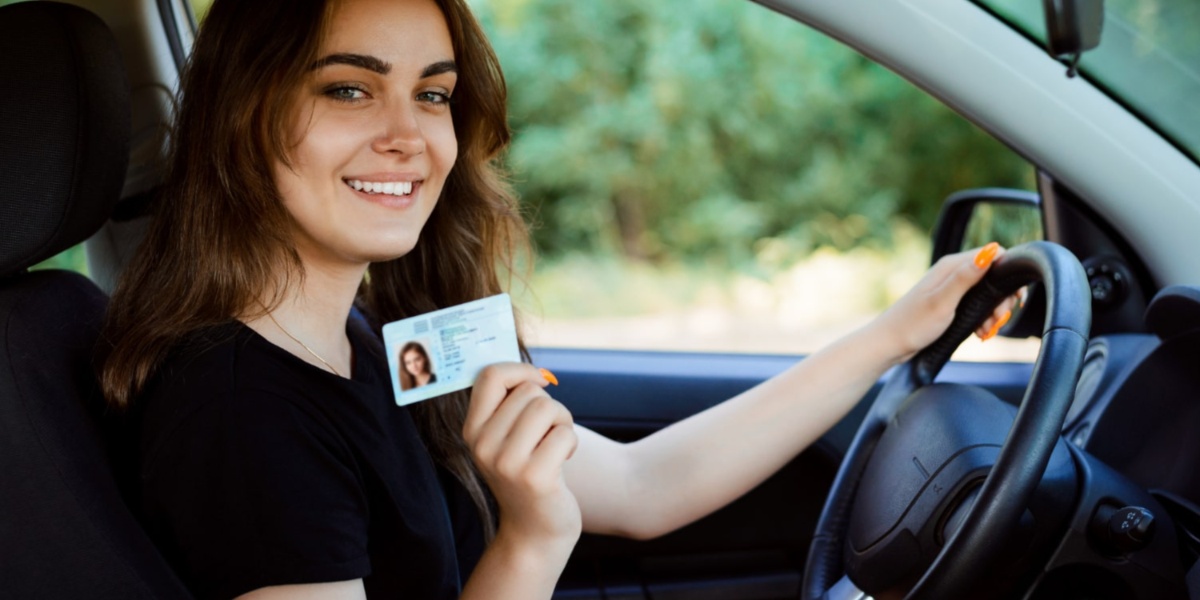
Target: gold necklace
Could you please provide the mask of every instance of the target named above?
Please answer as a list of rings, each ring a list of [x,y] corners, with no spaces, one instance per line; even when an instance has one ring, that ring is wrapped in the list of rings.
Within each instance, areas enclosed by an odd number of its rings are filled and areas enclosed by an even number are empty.
[[[341,377],[340,372],[336,369],[327,361],[285,329],[273,316],[271,312],[267,310],[266,314],[271,321],[289,338],[301,346],[313,356],[326,366],[331,371],[336,375]]]

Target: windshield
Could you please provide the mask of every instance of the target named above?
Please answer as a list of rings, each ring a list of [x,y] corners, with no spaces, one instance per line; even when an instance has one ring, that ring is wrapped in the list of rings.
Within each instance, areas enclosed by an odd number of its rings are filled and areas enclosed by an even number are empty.
[[[1100,45],[1083,55],[1079,68],[1081,73],[1138,114],[1196,161],[1200,162],[1200,48],[1200,0],[1106,0],[1104,25]],[[1041,2],[1026,0],[974,0],[1044,45],[1046,38],[1046,27]]]

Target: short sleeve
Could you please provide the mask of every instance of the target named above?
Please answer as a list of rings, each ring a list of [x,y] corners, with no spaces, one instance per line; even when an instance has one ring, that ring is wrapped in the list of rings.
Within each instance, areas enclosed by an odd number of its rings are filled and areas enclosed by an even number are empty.
[[[371,572],[367,548],[368,505],[364,484],[350,447],[320,413],[267,392],[241,391],[205,403],[161,435],[151,452],[144,454],[140,495],[148,527],[186,583],[201,598],[230,598],[264,586],[349,580],[365,577]]]

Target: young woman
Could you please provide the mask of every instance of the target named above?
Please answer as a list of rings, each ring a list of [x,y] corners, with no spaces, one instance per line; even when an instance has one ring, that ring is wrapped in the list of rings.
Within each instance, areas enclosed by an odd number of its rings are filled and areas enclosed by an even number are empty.
[[[407,390],[437,382],[436,374],[432,370],[431,362],[425,348],[418,342],[408,342],[401,349],[399,355],[401,390]]]
[[[726,505],[778,469],[842,417],[882,373],[934,340],[946,328],[963,293],[981,278],[999,248],[945,258],[904,298],[868,326],[752,390],[637,443],[619,445],[579,426],[546,391],[547,377],[527,363],[485,368],[471,391],[405,408],[394,406],[382,345],[361,319],[348,317],[357,301],[374,325],[499,293],[501,272],[526,233],[493,161],[508,141],[504,85],[498,63],[463,0],[215,1],[201,30],[183,80],[169,174],[154,225],[113,299],[105,338],[111,342],[101,374],[106,395],[114,407],[131,409],[138,455],[135,497],[146,528],[189,587],[201,598],[547,598],[581,530],[643,538],[661,535]]]

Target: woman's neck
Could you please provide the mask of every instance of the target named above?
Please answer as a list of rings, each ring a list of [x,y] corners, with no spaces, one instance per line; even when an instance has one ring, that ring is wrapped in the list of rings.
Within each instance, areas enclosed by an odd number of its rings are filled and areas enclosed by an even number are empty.
[[[349,378],[353,360],[350,343],[345,328],[353,302],[366,270],[366,265],[333,267],[305,262],[304,278],[292,277],[290,283],[276,299],[268,295],[259,299],[260,306],[250,306],[242,321],[269,341],[313,365]]]

